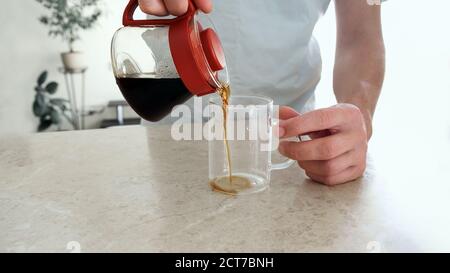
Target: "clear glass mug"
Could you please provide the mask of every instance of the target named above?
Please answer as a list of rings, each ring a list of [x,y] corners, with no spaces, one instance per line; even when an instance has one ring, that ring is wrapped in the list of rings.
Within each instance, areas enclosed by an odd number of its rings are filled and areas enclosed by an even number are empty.
[[[273,100],[267,97],[255,96],[241,96],[237,95],[230,97],[227,120],[227,134],[230,156],[230,167],[228,161],[226,142],[224,140],[222,100],[218,97],[212,97],[209,102],[207,114],[208,120],[206,128],[206,135],[209,146],[209,179],[211,187],[217,191],[235,195],[248,194],[262,191],[269,187],[271,171],[285,169],[293,164],[294,160],[286,159],[280,163],[272,163],[272,154],[278,149],[278,139],[274,134],[274,128],[277,124],[278,116],[278,109],[274,109]],[[229,168],[231,167],[231,181]]]

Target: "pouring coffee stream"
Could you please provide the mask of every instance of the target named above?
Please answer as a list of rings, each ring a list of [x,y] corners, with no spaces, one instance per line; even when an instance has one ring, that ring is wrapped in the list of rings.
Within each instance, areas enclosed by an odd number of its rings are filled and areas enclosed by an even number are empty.
[[[231,153],[227,133],[228,105],[230,97],[230,86],[224,53],[220,40],[210,19],[204,14],[198,11],[193,1],[189,1],[188,11],[183,15],[175,18],[163,19],[134,20],[134,13],[138,6],[138,0],[130,0],[124,12],[123,19],[123,27],[116,32],[113,38],[111,52],[113,68],[117,83],[124,97],[137,114],[147,120],[154,122],[159,121],[169,114],[174,106],[184,103],[193,96],[202,96],[214,93],[221,95],[224,124],[224,142],[228,164],[227,168],[229,185],[225,188],[222,182],[209,181],[213,189],[230,193],[236,193],[233,188],[234,180],[240,180],[232,175]]]
[[[227,121],[228,119],[228,111],[229,99],[231,94],[231,90],[229,86],[224,86],[223,88],[219,88],[217,92],[221,98],[222,102],[223,122],[224,139],[224,143],[226,151],[227,162],[229,181],[231,187],[233,182],[232,176],[231,155],[230,151],[230,147],[228,139]]]
[[[252,185],[251,181],[247,178],[242,176],[233,175],[231,154],[230,143],[228,136],[227,124],[228,118],[231,93],[231,89],[229,85],[225,85],[217,90],[217,94],[220,96],[222,103],[223,125],[223,131],[224,143],[226,158],[228,174],[226,177],[217,177],[209,182],[213,190],[228,194],[234,195],[251,187]]]

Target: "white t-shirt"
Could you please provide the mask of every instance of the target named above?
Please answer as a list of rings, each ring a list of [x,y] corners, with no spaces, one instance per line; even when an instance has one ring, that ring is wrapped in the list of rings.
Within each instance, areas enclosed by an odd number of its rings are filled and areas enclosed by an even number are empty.
[[[312,110],[314,102],[314,90],[320,80],[322,64],[319,46],[312,33],[318,19],[325,13],[331,0],[213,0],[213,11],[210,15],[220,37],[225,53],[230,80],[231,94],[252,95],[263,95],[273,99],[275,105],[289,105],[301,112]],[[202,106],[206,106],[208,102],[208,96],[204,96]],[[174,121],[169,115],[162,122]],[[192,108],[193,98],[185,104]],[[144,125],[149,122],[143,120]],[[199,109],[195,108],[194,112]]]
[[[273,98],[275,104],[284,105],[290,105],[301,111],[307,101],[312,97],[314,90],[320,79],[322,65],[319,47],[312,34],[314,28],[318,20],[325,12],[329,6],[330,0],[216,0],[214,4],[214,8],[211,17],[220,36],[226,56],[232,90],[233,94],[246,94],[263,95]]]

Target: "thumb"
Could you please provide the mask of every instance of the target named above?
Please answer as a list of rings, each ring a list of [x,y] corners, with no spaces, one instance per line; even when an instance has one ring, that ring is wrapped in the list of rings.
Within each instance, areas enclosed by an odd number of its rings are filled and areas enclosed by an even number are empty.
[[[286,106],[281,106],[279,110],[279,119],[280,119],[277,133],[278,137],[283,137],[285,133],[285,130],[283,126],[283,120],[287,120],[295,117],[300,115],[297,111],[290,107]]]

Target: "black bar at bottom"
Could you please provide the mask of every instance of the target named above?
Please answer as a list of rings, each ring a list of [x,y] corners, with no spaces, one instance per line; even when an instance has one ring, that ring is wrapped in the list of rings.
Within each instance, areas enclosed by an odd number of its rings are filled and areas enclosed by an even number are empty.
[[[223,253],[184,253],[116,254],[107,254],[83,253],[81,254],[58,254],[54,255],[48,254],[4,254],[0,255],[3,267],[7,268],[8,264],[17,271],[29,266],[35,271],[38,269],[61,271],[61,269],[69,269],[79,272],[89,272],[95,268],[104,270],[110,268],[120,272],[248,272],[310,272],[341,269],[348,270],[385,272],[396,264],[404,270],[411,267],[415,270],[425,270],[429,272],[432,267],[441,264],[447,264],[448,254],[360,254],[312,254],[248,253],[235,254]]]

